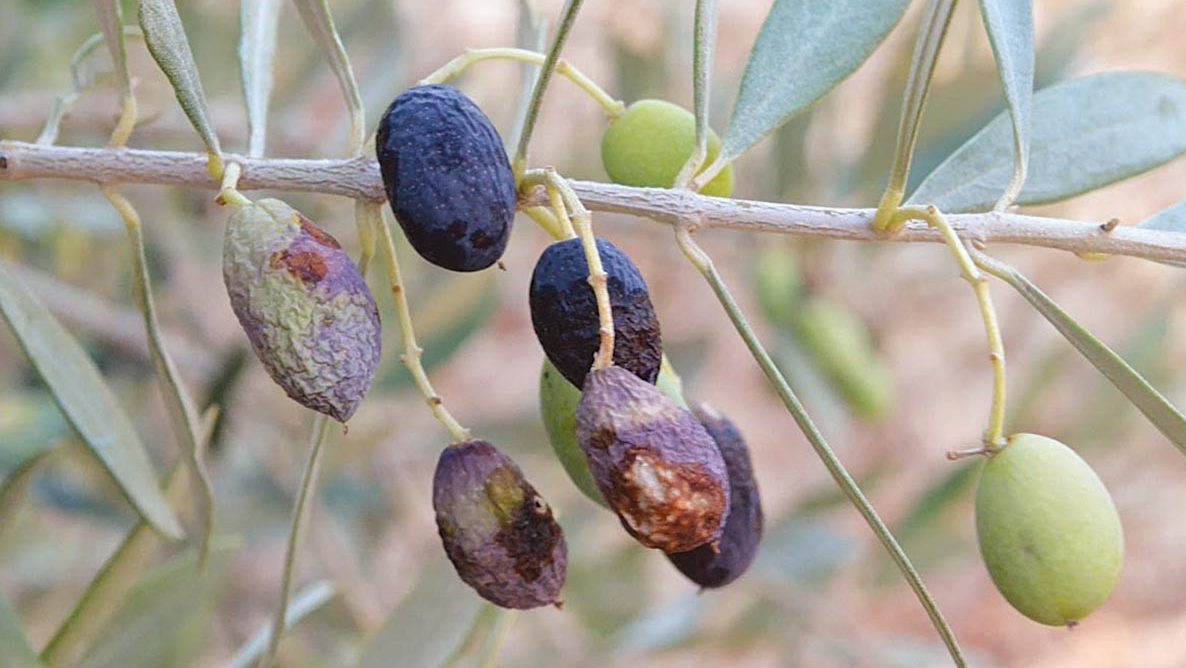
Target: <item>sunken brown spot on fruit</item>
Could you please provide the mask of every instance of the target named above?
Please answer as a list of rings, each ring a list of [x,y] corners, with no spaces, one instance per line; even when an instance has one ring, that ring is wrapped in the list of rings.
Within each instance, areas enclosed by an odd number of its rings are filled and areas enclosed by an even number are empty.
[[[308,251],[292,253],[287,250],[281,250],[271,255],[271,263],[274,268],[283,268],[304,283],[310,285],[316,285],[324,278],[328,271],[325,259],[317,253]]]
[[[487,248],[494,245],[498,240],[490,236],[483,230],[476,230],[470,234],[471,247],[479,250]]]
[[[495,542],[503,548],[514,563],[514,570],[524,581],[533,582],[539,579],[545,568],[550,568],[553,563],[556,543],[562,539],[561,529],[553,519],[550,510],[538,495],[530,494],[524,501],[508,524],[498,531],[494,538]],[[524,484],[530,490],[530,485]]]
[[[701,465],[695,463],[671,464],[654,457],[643,449],[633,449],[627,453],[621,477],[608,496],[612,506],[617,509],[624,524],[645,546],[673,551],[703,544],[713,536],[705,527],[718,527],[722,522],[722,509],[727,508],[724,491],[718,480]]]
[[[341,247],[334,237],[318,227],[309,219],[301,214],[297,213],[297,219],[303,231],[314,239],[320,245],[335,249],[340,249]]]

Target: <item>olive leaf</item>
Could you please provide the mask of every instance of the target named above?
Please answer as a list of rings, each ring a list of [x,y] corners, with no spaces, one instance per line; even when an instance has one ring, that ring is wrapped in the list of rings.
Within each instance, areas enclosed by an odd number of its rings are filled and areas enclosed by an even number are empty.
[[[0,263],[0,309],[22,348],[72,425],[142,517],[157,531],[168,538],[180,539],[184,532],[161,491],[152,463],[130,420],[83,349],[52,315],[4,265]]]
[[[973,255],[978,266],[1008,283],[1040,313],[1090,362],[1180,450],[1186,454],[1186,417],[1138,372],[1114,351],[1094,336],[1016,269],[974,250]]]
[[[294,0],[301,18],[328,62],[338,81],[351,116],[351,151],[356,154],[361,151],[365,140],[365,125],[362,102],[353,71],[331,14],[327,0]]]
[[[1140,228],[1176,232],[1186,232],[1186,200],[1156,214],[1139,224]]]
[[[6,597],[0,591],[0,655],[4,660],[4,665],[8,668],[44,668],[44,664],[39,659],[35,652],[31,649],[26,638],[19,619]]]
[[[141,0],[139,6],[139,22],[151,55],[169,80],[184,112],[212,155],[221,155],[218,138],[208,117],[207,103],[193,55],[176,7],[173,0]]]
[[[128,69],[122,12],[119,0],[90,0],[93,10],[100,24],[108,50],[111,55],[116,75],[122,92],[126,95],[131,92],[131,82]]]
[[[1013,173],[1008,186],[994,208],[1002,209],[1010,205],[1021,194],[1028,168],[1029,138],[1033,101],[1034,59],[1034,33],[1031,0],[980,0],[981,11],[985,28],[991,43],[1009,109],[1012,125],[1014,146]]]
[[[327,581],[318,581],[306,587],[296,594],[287,608],[285,616],[285,631],[290,628],[331,600],[335,593],[333,585]],[[271,635],[271,625],[267,624],[247,641],[227,664],[227,668],[248,668],[256,662],[266,649]]]
[[[240,36],[238,48],[241,80],[249,128],[247,155],[251,157],[260,157],[264,155],[266,141],[268,109],[273,86],[273,68],[276,45],[280,0],[243,0],[240,7]]]
[[[872,3],[861,0],[837,0],[826,2],[811,0],[775,0],[763,24],[750,55],[729,126],[722,141],[721,159],[731,160],[739,156],[759,140],[824,95],[864,62],[899,20],[908,4],[908,0],[888,0]]]
[[[1186,151],[1186,82],[1168,75],[1139,72],[1111,72],[1062,82],[1038,92],[1034,97],[1029,174],[1017,203],[1038,204],[1061,200],[1143,172],[1171,160]],[[990,210],[1008,184],[1013,170],[1013,131],[1008,112],[1001,113],[925,178],[908,200],[914,204],[931,204],[948,213]]]
[[[388,668],[397,657],[397,664],[404,668],[435,668],[451,657],[464,641],[482,605],[482,600],[463,584],[451,566],[442,556],[437,556],[424,572],[418,574],[416,587],[398,606],[379,630],[369,641],[354,668]]]

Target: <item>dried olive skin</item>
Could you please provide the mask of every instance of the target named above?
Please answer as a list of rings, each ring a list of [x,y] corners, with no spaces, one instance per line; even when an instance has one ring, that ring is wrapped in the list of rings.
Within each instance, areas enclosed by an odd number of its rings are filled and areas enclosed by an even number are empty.
[[[729,478],[721,452],[698,420],[652,385],[618,366],[589,372],[577,411],[577,437],[597,486],[610,507],[617,513],[625,529],[645,546],[671,552],[685,552],[719,541],[730,504]]]
[[[713,439],[720,450],[728,473],[730,489],[730,509],[716,549],[706,545],[687,552],[669,553],[668,558],[684,575],[703,588],[717,588],[731,583],[747,571],[756,556],[763,533],[764,519],[760,498],[747,446],[740,432],[730,420],[705,404],[693,408],[693,413]]]
[[[548,506],[512,460],[486,441],[475,440],[448,447],[442,452],[434,475],[433,502],[439,533],[448,556],[461,578],[484,598],[504,608],[525,609],[560,603],[559,594],[566,576],[567,558],[565,539]]]
[[[548,247],[537,261],[530,284],[529,301],[533,327],[546,355],[565,378],[576,387],[582,387],[600,344],[598,311],[593,290],[588,282],[589,270],[580,240],[575,238],[555,243]],[[595,240],[605,270],[615,329],[614,363],[652,384],[656,382],[662,361],[662,343],[659,323],[645,282],[637,267],[626,255],[609,241],[599,237]]]
[[[377,305],[360,272],[335,239],[287,204],[276,199],[263,199],[239,208],[229,219],[224,240],[223,274],[231,305],[255,352],[274,381],[296,402],[343,422],[350,418],[370,387],[380,360],[381,336]]]
[[[476,271],[490,267],[501,258],[509,239],[517,202],[514,176],[498,132],[481,109],[458,89],[445,85],[420,85],[405,91],[392,102],[380,121],[376,138],[377,157],[390,206],[413,248],[430,263],[455,271]]]

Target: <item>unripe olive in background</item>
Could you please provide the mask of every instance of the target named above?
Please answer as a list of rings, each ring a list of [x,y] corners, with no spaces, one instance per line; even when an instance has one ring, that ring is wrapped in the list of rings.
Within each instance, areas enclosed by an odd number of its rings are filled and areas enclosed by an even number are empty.
[[[716,443],[726,464],[731,492],[730,509],[720,538],[715,546],[705,545],[688,552],[668,553],[669,560],[689,579],[704,588],[722,587],[734,581],[746,572],[756,557],[764,530],[764,516],[747,444],[734,423],[711,407],[702,404],[693,408],[693,413]]]
[[[502,607],[524,609],[559,603],[567,568],[567,553],[563,532],[553,517],[551,510],[513,461],[488,442],[475,440],[447,447],[440,456],[433,480],[433,503],[439,533],[448,556],[462,579],[486,599]]]
[[[231,305],[255,352],[274,381],[295,401],[344,423],[352,415],[370,387],[379,363],[381,340],[377,305],[360,272],[335,239],[287,204],[277,199],[263,199],[239,208],[228,220],[224,242],[223,274]]]
[[[605,507],[609,507],[601,493],[589,469],[588,461],[577,440],[577,408],[581,398],[581,392],[561,375],[552,363],[545,357],[541,370],[539,392],[541,416],[551,445],[557,457],[571,480],[588,498]],[[686,403],[682,395],[680,380],[664,356],[658,377],[656,387],[680,406],[686,408]]]
[[[533,271],[529,292],[529,302],[533,328],[544,352],[563,376],[576,387],[582,386],[600,345],[600,320],[594,293],[588,281],[589,271],[583,247],[579,239],[574,238],[554,243],[541,254]],[[598,237],[596,243],[607,281],[607,287],[615,330],[613,362],[650,383],[655,383],[661,366],[662,344],[659,324],[644,278],[629,257],[608,240]]]
[[[1009,437],[1007,445],[985,463],[978,483],[975,504],[977,534],[981,553],[995,585],[1013,607],[1032,620],[1049,625],[1065,625],[1077,622],[1098,608],[1108,597],[1118,580],[1123,560],[1123,536],[1119,517],[1107,490],[1092,469],[1072,450],[1056,440],[1023,432]]]
[[[821,297],[810,297],[800,301],[792,330],[800,343],[851,408],[861,417],[867,420],[876,420],[886,416],[893,404],[892,378],[877,353],[867,325],[847,308]]]
[[[725,464],[717,446],[698,420],[652,385],[618,366],[588,372],[577,412],[577,436],[599,490],[627,531],[645,546],[671,552],[684,552],[718,541],[729,510],[729,482]]]
[[[645,99],[631,104],[622,115],[613,120],[603,135],[601,143],[602,161],[607,174],[613,182],[624,185],[643,187],[671,187],[696,146],[695,117],[691,112],[673,103],[654,99]],[[731,196],[733,188],[733,169],[730,164],[699,191],[703,194],[720,197]],[[720,141],[716,133],[710,131],[707,144],[707,155],[703,166],[709,165],[720,152]]]
[[[390,206],[413,248],[429,262],[454,271],[475,271],[489,267],[501,258],[509,239],[517,202],[514,176],[500,136],[480,108],[455,87],[444,85],[419,85],[404,92],[395,99],[382,116],[376,135],[376,153]]]

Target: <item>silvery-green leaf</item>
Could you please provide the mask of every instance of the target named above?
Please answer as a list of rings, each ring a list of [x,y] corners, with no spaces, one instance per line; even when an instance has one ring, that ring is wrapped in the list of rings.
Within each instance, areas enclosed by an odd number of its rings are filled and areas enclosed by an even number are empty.
[[[352,68],[332,17],[327,0],[293,0],[305,24],[337,78],[352,119],[351,140],[351,147],[354,152],[361,150],[365,137],[364,119],[361,98]]]
[[[124,40],[122,10],[118,0],[91,0],[92,7],[100,24],[109,51],[111,55],[115,71],[122,91],[129,91],[131,86],[127,63],[126,48]]]
[[[980,0],[982,17],[993,51],[1009,108],[1014,140],[1014,161],[1013,174],[1005,192],[997,202],[996,208],[1005,208],[1015,200],[1022,190],[1028,169],[1029,131],[1031,121],[1034,73],[1034,35],[1031,0]]]
[[[385,623],[368,642],[355,668],[389,668],[397,657],[400,668],[435,668],[448,659],[463,642],[482,605],[482,600],[459,579],[452,567],[441,555],[418,576],[416,587],[391,614]]]
[[[1007,282],[1016,290],[1037,310],[1090,362],[1179,449],[1186,454],[1186,417],[1127,362],[1084,328],[1027,278],[1015,269],[980,253],[975,253],[977,264]]]
[[[1040,204],[1064,199],[1140,173],[1167,162],[1186,151],[1186,82],[1164,74],[1137,72],[1112,72],[1065,81],[1042,90],[1034,96],[1029,173],[1018,204]],[[908,200],[914,204],[932,204],[947,212],[985,211],[992,207],[1010,180],[1013,163],[1012,125],[1005,111],[945,160],[920,185]]]
[[[1186,232],[1186,199],[1173,206],[1160,212],[1140,223],[1139,227],[1148,229],[1178,232]]]
[[[775,0],[764,22],[750,55],[729,126],[723,137],[721,155],[730,160],[740,155],[764,136],[824,95],[865,61],[899,20],[908,4],[908,0],[885,0],[870,3],[865,0]]]
[[[139,22],[150,53],[170,82],[184,112],[211,154],[217,155],[221,153],[217,136],[209,119],[207,104],[196,64],[182,24],[173,0],[139,0]]]
[[[73,426],[145,521],[163,535],[176,539],[183,535],[178,521],[160,489],[156,473],[145,449],[126,414],[113,395],[90,358],[66,330],[4,265],[0,263],[0,309],[21,346]]]
[[[26,638],[19,618],[11,606],[7,598],[0,591],[0,655],[6,668],[44,668],[44,665],[30,647]]]
[[[264,155],[269,101],[273,85],[273,67],[276,44],[280,0],[242,0],[240,11],[240,36],[238,50],[242,85],[249,126],[247,156],[259,157]]]
[[[326,581],[318,581],[304,588],[294,596],[286,611],[284,629],[287,630],[331,600],[335,592],[332,584]],[[265,651],[271,635],[271,624],[267,624],[248,640],[227,664],[227,668],[248,668],[256,663],[260,655]]]

